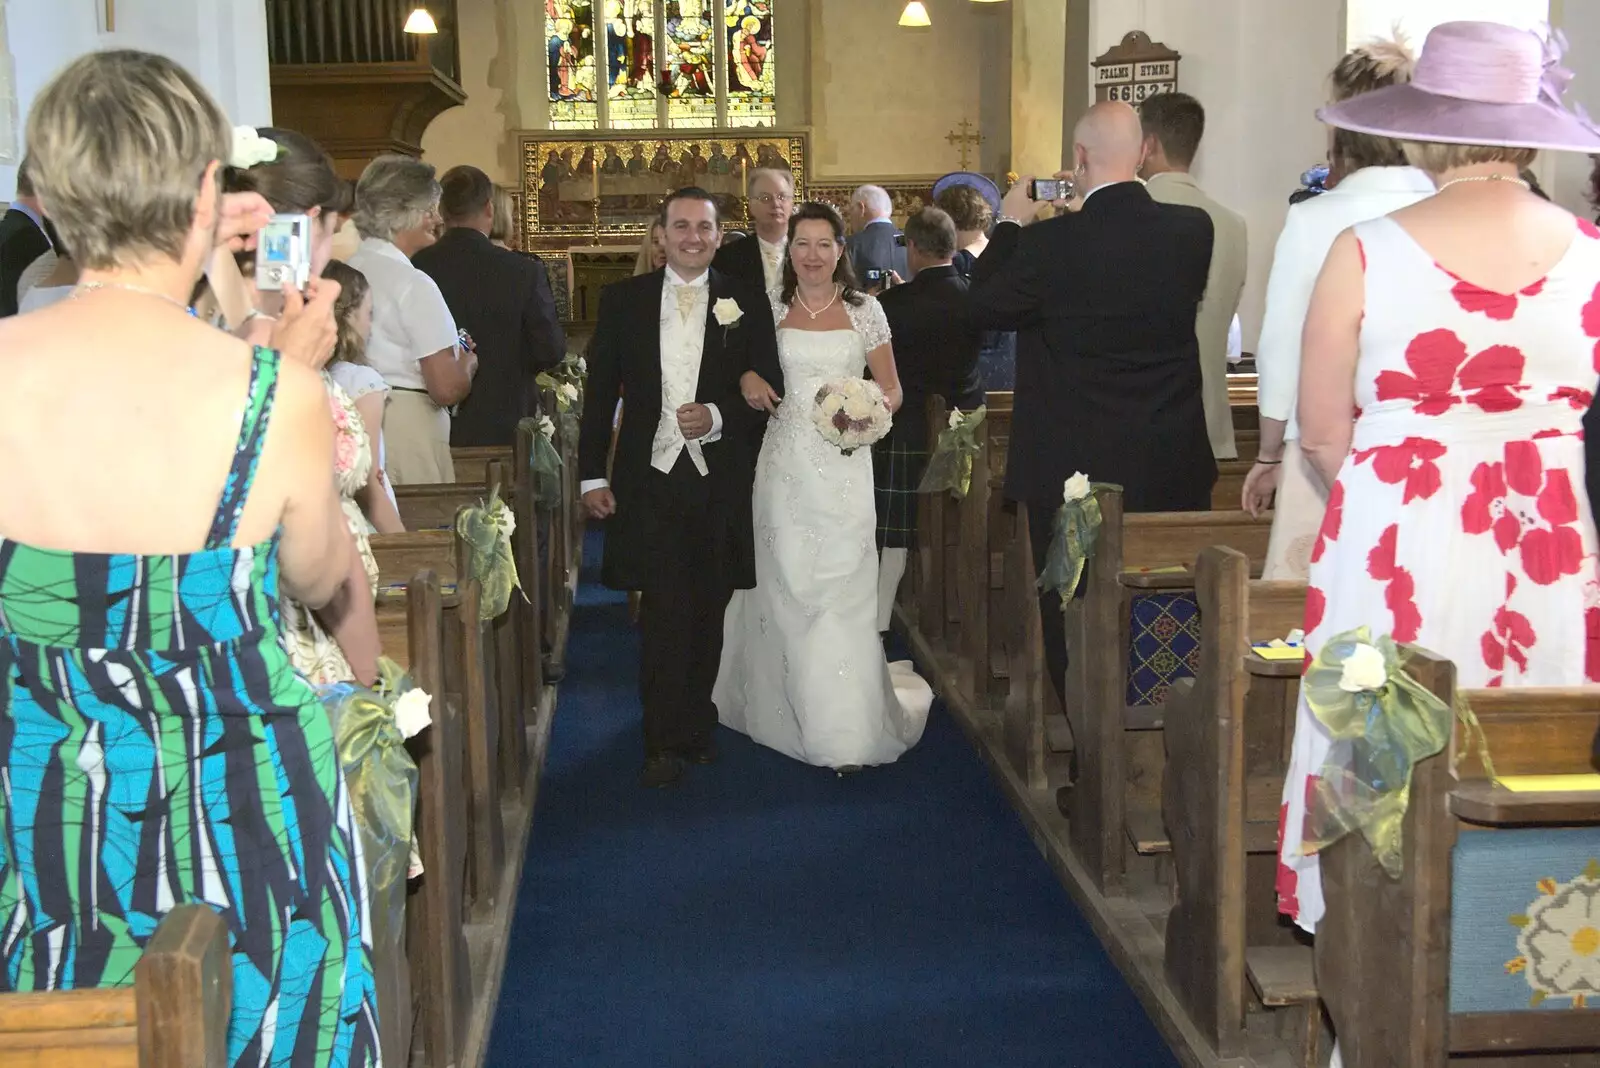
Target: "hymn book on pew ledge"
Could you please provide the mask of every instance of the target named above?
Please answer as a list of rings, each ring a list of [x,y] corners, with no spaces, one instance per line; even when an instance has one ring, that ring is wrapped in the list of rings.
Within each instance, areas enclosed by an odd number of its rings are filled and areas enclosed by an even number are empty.
[[[1533,775],[1502,776],[1497,781],[1499,785],[1514,793],[1563,792],[1600,792],[1600,774],[1583,774]]]

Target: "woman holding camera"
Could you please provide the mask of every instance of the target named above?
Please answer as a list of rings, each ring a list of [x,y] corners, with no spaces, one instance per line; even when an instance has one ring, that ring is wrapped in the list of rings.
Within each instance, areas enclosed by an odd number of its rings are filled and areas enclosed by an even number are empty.
[[[82,273],[71,299],[0,323],[0,772],[6,776],[0,857],[0,910],[9,922],[0,991],[125,986],[163,914],[189,901],[213,908],[231,930],[233,983],[228,1063],[340,1068],[378,1062],[376,1007],[359,854],[326,709],[285,653],[277,609],[280,592],[322,609],[342,595],[349,572],[350,540],[327,467],[333,443],[324,387],[314,371],[194,320],[186,303],[219,241],[238,245],[264,222],[257,197],[223,197],[219,183],[231,136],[224,114],[193,77],[162,56],[101,50],[73,62],[35,98],[27,129],[38,191]],[[303,306],[292,296],[282,325],[332,340],[332,284]]]

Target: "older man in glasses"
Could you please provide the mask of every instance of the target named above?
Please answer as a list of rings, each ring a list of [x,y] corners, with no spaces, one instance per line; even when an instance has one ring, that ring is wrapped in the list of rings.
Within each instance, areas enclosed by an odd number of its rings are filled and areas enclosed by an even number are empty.
[[[794,209],[793,176],[785,169],[759,168],[750,172],[748,183],[749,214],[755,229],[755,240],[742,240],[725,243],[717,254],[713,265],[717,271],[737,277],[770,291],[781,284],[784,260],[787,252],[788,224]]]

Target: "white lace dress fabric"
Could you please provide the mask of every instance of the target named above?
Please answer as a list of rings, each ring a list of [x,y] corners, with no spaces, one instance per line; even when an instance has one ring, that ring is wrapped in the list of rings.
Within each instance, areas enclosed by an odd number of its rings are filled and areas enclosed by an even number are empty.
[[[869,297],[861,307],[847,306],[853,329],[818,332],[779,328],[778,335],[786,398],[767,428],[756,471],[753,499],[757,587],[735,592],[726,614],[723,654],[713,697],[721,723],[795,759],[827,768],[891,763],[921,739],[933,692],[907,662],[886,663],[878,636],[876,525],[871,449],[859,449],[847,457],[823,440],[809,418],[816,391],[829,380],[863,375],[866,352],[890,341],[888,325],[878,304]],[[780,323],[788,310],[774,300],[774,315]]]

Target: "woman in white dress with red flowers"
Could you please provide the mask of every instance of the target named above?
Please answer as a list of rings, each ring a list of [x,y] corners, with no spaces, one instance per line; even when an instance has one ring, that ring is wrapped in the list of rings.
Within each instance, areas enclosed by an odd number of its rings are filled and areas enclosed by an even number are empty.
[[[1461,687],[1580,686],[1600,677],[1600,593],[1597,589],[1596,536],[1585,489],[1582,420],[1596,387],[1600,337],[1600,230],[1533,195],[1518,175],[1538,147],[1600,153],[1600,134],[1561,108],[1560,69],[1535,35],[1492,23],[1450,23],[1430,34],[1412,82],[1353,98],[1319,113],[1330,125],[1404,140],[1413,163],[1431,175],[1439,191],[1431,198],[1343,233],[1329,254],[1306,321],[1299,403],[1302,448],[1332,492],[1311,557],[1305,644],[1314,656],[1330,638],[1362,626],[1449,658]],[[1317,856],[1301,849],[1307,798],[1331,745],[1302,696],[1283,804],[1278,885],[1280,909],[1311,931],[1325,912]]]
[[[757,466],[753,498],[757,587],[735,592],[726,614],[722,658],[713,696],[721,723],[795,759],[840,770],[892,762],[921,738],[932,699],[931,689],[905,662],[887,664],[879,639],[875,501],[870,447],[846,455],[824,439],[811,419],[815,394],[828,381],[861,376],[868,367],[893,412],[901,400],[887,321],[875,299],[854,290],[841,221],[832,208],[816,203],[802,205],[791,219],[784,283],[773,304],[786,392],[766,430]],[[777,399],[752,375],[751,403],[770,408]]]

